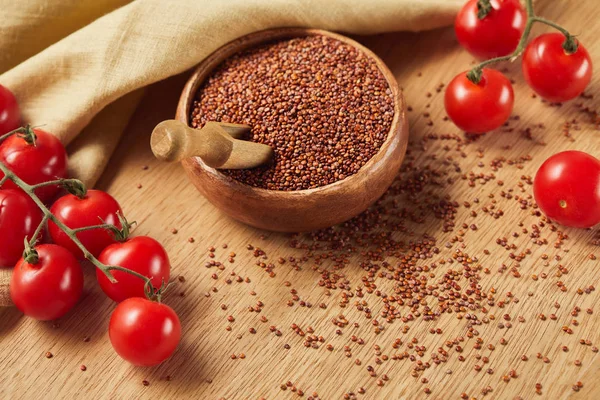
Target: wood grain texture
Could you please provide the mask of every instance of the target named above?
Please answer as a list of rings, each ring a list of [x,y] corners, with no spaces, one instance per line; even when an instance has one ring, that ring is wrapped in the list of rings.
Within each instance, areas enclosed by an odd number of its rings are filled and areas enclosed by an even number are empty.
[[[379,150],[356,174],[328,185],[300,191],[275,191],[252,187],[235,180],[210,167],[199,158],[191,158],[183,160],[183,166],[191,180],[201,193],[213,204],[231,217],[255,227],[280,232],[302,232],[325,228],[347,220],[361,213],[376,201],[389,187],[395,178],[405,155],[408,139],[408,128],[406,116],[406,104],[397,82],[385,63],[367,48],[345,36],[317,29],[291,28],[282,28],[256,32],[238,39],[223,46],[202,62],[193,73],[183,90],[177,109],[177,119],[189,125],[190,112],[198,89],[211,74],[214,69],[230,56],[254,46],[275,40],[315,35],[329,36],[356,48],[373,59],[389,85],[394,101],[394,115],[387,138]]]
[[[12,306],[12,301],[10,298],[10,291],[9,293],[10,282],[12,275],[12,269],[0,268],[0,307]]]
[[[184,275],[165,300],[182,316],[183,340],[175,356],[157,368],[132,368],[112,352],[106,331],[113,305],[95,285],[93,271],[86,267],[86,289],[81,303],[55,326],[23,318],[16,309],[0,309],[0,399],[110,398],[253,399],[295,399],[301,397],[279,386],[290,380],[308,396],[315,390],[322,399],[341,399],[345,392],[366,388],[360,399],[458,399],[461,391],[478,399],[511,399],[518,395],[526,399],[598,399],[600,390],[596,382],[600,373],[600,356],[591,349],[600,345],[599,290],[578,295],[577,289],[597,285],[600,269],[598,246],[591,244],[598,230],[564,230],[569,237],[555,249],[556,233],[544,228],[539,235],[549,243],[538,247],[520,230],[540,221],[516,201],[499,196],[502,190],[523,196],[530,192],[530,185],[519,186],[522,176],[532,176],[546,157],[565,149],[579,149],[600,156],[600,132],[587,113],[581,113],[574,102],[555,108],[532,98],[519,72],[520,64],[505,65],[515,82],[516,100],[512,132],[495,131],[464,147],[464,156],[453,150],[453,144],[440,140],[422,141],[432,134],[459,134],[450,122],[444,121],[443,96],[434,89],[468,67],[472,59],[458,47],[451,29],[419,34],[398,33],[358,39],[381,56],[403,86],[407,102],[414,111],[407,113],[411,127],[409,151],[413,165],[441,172],[436,185],[430,182],[420,196],[446,196],[459,203],[454,232],[445,232],[433,209],[423,215],[423,223],[407,223],[407,232],[394,235],[397,240],[411,240],[426,232],[437,239],[441,259],[449,259],[461,246],[492,272],[483,275],[480,284],[486,292],[494,288],[500,300],[509,290],[515,297],[503,308],[489,307],[496,319],[476,327],[484,341],[482,350],[473,349],[475,338],[463,342],[465,362],[459,362],[455,350],[449,350],[448,362],[427,369],[414,379],[410,374],[413,362],[389,360],[376,365],[374,345],[381,345],[381,353],[389,356],[406,350],[406,343],[416,336],[425,348],[425,362],[446,340],[466,333],[466,320],[447,313],[434,322],[412,321],[406,334],[400,321],[388,324],[379,318],[386,330],[377,335],[372,324],[355,306],[353,298],[345,309],[340,307],[341,290],[332,290],[329,297],[318,283],[322,275],[305,264],[299,271],[276,260],[281,256],[299,255],[303,252],[289,247],[290,236],[256,230],[227,218],[197,193],[180,166],[155,162],[148,145],[151,130],[157,123],[174,115],[177,99],[187,77],[177,77],[151,87],[99,186],[119,199],[126,214],[139,223],[134,234],[152,236],[163,242],[170,254],[174,275]],[[595,64],[600,65],[596,0],[575,1],[538,1],[537,12],[570,28],[588,48]],[[520,251],[532,250],[520,264],[521,278],[497,271],[504,263],[510,268],[516,263],[496,239],[504,237]],[[319,349],[306,348],[289,326],[294,322],[306,330],[309,325],[326,340]],[[276,265],[273,278],[256,264],[247,244],[262,248]],[[362,271],[358,255],[343,271],[353,288],[361,286]],[[591,109],[600,109],[600,75],[596,73],[589,91],[596,98],[580,100]],[[330,320],[342,313],[359,327],[347,326],[339,336]],[[460,175],[472,173],[496,176],[483,185],[479,182],[472,188]],[[205,267],[208,246],[216,246],[215,259],[224,263],[224,271]],[[287,306],[291,288],[314,307]],[[481,209],[491,205],[490,193],[505,214],[496,219]],[[375,318],[383,307],[378,296],[364,295]],[[464,224],[478,224],[478,231],[465,230],[461,240],[449,244]],[[398,195],[400,206],[417,211],[419,198],[412,201]],[[490,359],[481,372],[474,371],[477,353]],[[512,329],[498,329],[504,313],[512,315]],[[232,270],[251,281],[226,284]],[[575,118],[570,137],[565,136],[562,124]],[[506,384],[501,377],[514,368],[519,375]],[[490,163],[501,156],[508,160],[495,172]],[[247,311],[260,300],[265,304],[260,314]],[[393,285],[376,276],[377,285],[388,291]],[[570,273],[556,278],[558,264],[564,265]],[[391,347],[396,337],[406,342],[397,351]],[[379,377],[371,378],[365,368],[372,365]],[[389,378],[381,388],[375,383],[385,373]],[[351,341],[352,334],[364,339],[364,346]],[[281,330],[281,337],[269,332],[270,324]],[[577,394],[571,388],[579,380],[584,386]],[[352,358],[345,357],[343,345],[351,346]],[[231,251],[238,253],[233,264],[226,261]],[[530,275],[544,273],[549,277],[535,281]],[[572,336],[561,330],[564,324],[574,329]],[[442,328],[443,334],[429,334],[429,328]],[[494,390],[483,397],[480,391],[489,385]],[[570,315],[575,305],[583,310],[575,317]],[[535,394],[535,383],[542,384],[542,395]],[[564,293],[556,286],[559,280],[568,288]],[[548,364],[536,357],[537,352],[549,358]],[[438,280],[446,268],[433,270]],[[580,338],[591,341],[591,345],[579,345]],[[470,210],[461,205],[464,200],[472,203]],[[332,343],[334,351],[327,351],[324,343]],[[230,359],[244,352],[245,359]],[[227,315],[235,316],[235,322],[227,322]],[[451,172],[456,164],[462,172]],[[50,350],[54,358],[43,357]]]

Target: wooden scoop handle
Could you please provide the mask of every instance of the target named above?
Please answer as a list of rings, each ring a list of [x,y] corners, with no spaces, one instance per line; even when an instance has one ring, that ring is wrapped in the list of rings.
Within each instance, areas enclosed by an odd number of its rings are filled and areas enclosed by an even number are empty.
[[[207,122],[200,131],[196,130],[177,120],[166,120],[157,125],[153,131],[151,139],[151,147],[154,154],[157,158],[163,161],[173,162],[196,156],[201,158],[206,165],[213,168],[236,169],[253,168],[269,162],[273,156],[273,151],[268,145],[243,141],[238,139],[242,137],[252,129],[248,125]]]
[[[233,142],[220,132],[213,127],[207,126],[203,129],[201,134],[196,130],[177,120],[168,120],[162,122],[156,126],[152,134],[151,141],[151,148],[156,157],[162,161],[175,162],[191,157],[196,156],[200,157],[208,166],[216,168],[224,164],[229,157],[233,148]]]

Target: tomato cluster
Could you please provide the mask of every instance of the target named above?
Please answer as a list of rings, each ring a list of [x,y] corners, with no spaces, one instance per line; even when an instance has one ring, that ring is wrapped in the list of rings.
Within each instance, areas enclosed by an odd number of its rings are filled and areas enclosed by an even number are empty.
[[[48,233],[36,230],[47,218],[39,205],[52,203],[60,191],[59,185],[44,185],[35,189],[35,196],[31,196],[11,180],[5,180],[0,189],[0,267],[14,267],[10,288],[10,295],[17,308],[30,317],[40,320],[52,320],[63,316],[75,306],[83,293],[84,277],[79,261],[93,256],[105,265],[122,267],[149,279],[153,288],[161,288],[170,281],[170,265],[168,256],[162,245],[152,238],[143,236],[128,238],[116,234],[128,231],[119,203],[105,191],[92,190],[70,193],[56,199],[50,209],[51,217],[48,223]],[[111,282],[103,271],[97,268],[97,282],[107,296],[119,303],[113,312],[109,327],[109,336],[114,348],[119,355],[133,364],[146,366],[159,364],[173,353],[179,342],[181,333],[180,322],[175,312],[168,306],[147,297],[148,289],[145,280],[120,270],[111,272],[116,282]],[[22,132],[10,135],[0,143],[0,162],[24,182],[32,186],[67,177],[67,152],[56,136],[42,130],[27,128]],[[21,118],[15,96],[0,84],[0,137],[19,128]],[[56,223],[77,231],[75,235],[86,251],[82,250]],[[38,241],[31,249],[27,243],[39,232]],[[0,181],[5,177],[0,171]]]
[[[528,85],[541,97],[547,101],[557,103],[568,101],[581,95],[590,82],[592,75],[592,62],[586,48],[565,30],[550,22],[534,15],[531,0],[527,0],[528,8],[526,12],[519,0],[468,0],[457,16],[455,22],[455,31],[459,43],[474,56],[483,59],[489,59],[472,70],[461,73],[450,82],[445,93],[445,108],[450,119],[461,129],[470,133],[484,133],[498,128],[505,124],[513,110],[514,96],[511,81],[500,72],[485,67],[493,62],[515,58],[522,52],[522,73]],[[547,217],[563,225],[580,228],[587,228],[600,224],[600,161],[588,154],[576,151],[565,151],[551,157],[540,167],[534,181],[534,194],[537,204]],[[525,46],[532,22],[542,22],[557,28],[562,33],[549,33],[540,35]]]
[[[542,98],[551,102],[564,102],[579,96],[591,81],[592,71],[591,59],[585,47],[572,36],[565,33],[549,33],[538,36],[525,47],[522,59],[522,72],[529,86]],[[500,72],[485,68],[476,67],[475,70],[463,72],[454,78],[447,87],[445,94],[445,106],[449,117],[460,129],[477,134],[484,133],[498,128],[505,124],[512,112],[514,100],[512,86],[508,78]],[[460,44],[474,56],[484,59],[509,56],[524,44],[521,40],[528,22],[528,15],[518,0],[469,0],[458,14],[455,23],[455,31]]]

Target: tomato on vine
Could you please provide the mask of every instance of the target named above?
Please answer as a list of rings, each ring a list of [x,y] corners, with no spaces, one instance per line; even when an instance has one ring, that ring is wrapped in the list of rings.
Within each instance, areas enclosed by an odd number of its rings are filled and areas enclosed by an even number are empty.
[[[168,284],[170,277],[170,265],[168,256],[162,245],[154,239],[146,236],[138,236],[121,243],[114,244],[106,248],[97,259],[105,265],[113,265],[123,267],[149,278],[154,288],[159,288],[164,284]],[[110,282],[105,273],[98,269],[96,271],[98,283],[107,296],[117,302],[133,297],[146,297],[144,288],[146,283],[139,278],[127,273],[115,270],[111,271],[117,283]]]
[[[505,56],[515,51],[525,28],[527,19],[525,11],[519,0],[469,0],[458,13],[455,22],[455,32],[458,40],[465,49],[478,58],[483,59]]]
[[[21,258],[24,248],[24,239],[33,237],[37,227],[41,222],[43,218],[42,213],[32,199],[23,192],[11,189],[0,189],[0,236],[1,240],[0,249],[0,267],[14,267],[15,263]]]
[[[522,60],[522,72],[529,86],[541,97],[551,102],[564,102],[572,99],[580,95],[591,81],[592,73],[592,62],[589,54],[583,45],[571,37],[567,38],[561,33],[548,33],[539,36],[529,43],[524,52]]]
[[[4,86],[0,85],[0,136],[16,129],[20,126],[20,121],[21,119],[19,107],[16,99],[13,93]]]
[[[484,133],[501,127],[509,118],[513,108],[514,100],[514,95],[511,83],[501,72],[491,69],[483,68],[480,75],[471,76],[471,72],[464,72],[456,76],[447,86],[445,94],[445,109],[451,120],[462,130],[472,133]],[[471,80],[479,79],[479,83],[475,83]]]
[[[67,249],[51,244],[45,244],[34,247],[34,252],[26,259],[21,258],[15,266],[10,285],[10,295],[16,307],[26,315],[38,320],[52,320],[63,316],[75,305],[80,298],[82,293],[84,280],[82,270],[76,258]]]
[[[122,228],[118,215],[122,213],[120,205],[113,197],[104,191],[96,190],[89,190],[80,197],[72,194],[68,194],[58,199],[51,208],[51,212],[55,215],[57,219],[71,229],[78,229],[107,224],[113,225],[118,229]],[[77,238],[92,255],[96,257],[107,247],[116,242],[114,233],[104,227],[75,233]],[[55,243],[66,248],[79,258],[83,258],[83,253],[64,231],[59,228],[54,222],[50,221],[48,225],[48,229],[51,237]]]
[[[67,154],[63,145],[54,135],[39,129],[34,129],[27,127],[24,134],[12,135],[0,144],[0,161],[4,164],[20,178],[29,185],[34,185],[66,177],[67,171]],[[42,201],[46,202],[53,198],[59,190],[59,186],[53,185],[38,188],[35,192]],[[14,182],[8,180],[3,187],[18,189]],[[0,171],[0,179],[5,175]]]
[[[600,224],[600,161],[589,154],[579,151],[565,151],[549,157],[539,169],[534,179],[533,187],[535,200],[543,213],[549,218],[563,225],[579,228],[588,228]]]
[[[176,313],[169,306],[142,298],[133,297],[121,302],[114,311],[111,317],[109,325],[109,338],[114,349],[122,358],[137,366],[153,366],[161,363],[172,355],[178,345],[181,335],[181,328],[180,321]]]

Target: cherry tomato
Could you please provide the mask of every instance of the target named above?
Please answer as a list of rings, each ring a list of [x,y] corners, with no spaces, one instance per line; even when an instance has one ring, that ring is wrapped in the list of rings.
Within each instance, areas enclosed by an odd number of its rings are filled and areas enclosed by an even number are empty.
[[[484,68],[482,72],[482,78],[478,85],[468,80],[466,72],[459,74],[449,83],[445,93],[445,106],[447,114],[459,128],[470,133],[482,133],[499,128],[507,121],[512,111],[514,100],[514,95],[511,83],[503,74],[495,70]]]
[[[11,91],[0,84],[0,135],[4,134],[19,128],[21,116],[18,104],[14,95]]]
[[[29,196],[27,196],[24,192],[11,189],[2,189],[0,192],[0,267],[14,267],[15,263],[21,258],[24,248],[24,241],[25,237],[31,239],[36,229],[41,222],[43,217],[42,212]]]
[[[168,283],[170,276],[170,265],[168,256],[161,244],[152,238],[144,236],[139,236],[128,240],[123,243],[116,243],[106,248],[99,256],[99,261],[106,265],[116,265],[132,270],[150,278],[155,288],[160,288],[163,283]],[[97,268],[96,272],[98,281],[103,291],[112,299],[117,302],[133,297],[145,297],[144,282],[135,276],[119,271],[111,271],[117,282],[112,284],[103,272]]]
[[[121,208],[116,200],[106,192],[95,190],[88,190],[85,196],[81,198],[71,194],[66,195],[58,199],[51,208],[51,212],[63,223],[70,228],[74,229],[98,225],[103,223],[112,224],[121,230],[121,224],[117,215],[121,212]],[[96,257],[107,247],[116,242],[114,235],[105,229],[95,229],[77,233],[77,237],[90,253]],[[51,238],[57,244],[66,248],[79,258],[83,258],[83,253],[73,242],[57,225],[50,221],[48,227]]]
[[[11,136],[0,145],[0,160],[11,170],[25,182],[32,185],[66,177],[67,171],[67,155],[64,147],[56,137],[49,133],[38,129],[33,129],[37,137],[35,145],[27,143],[24,139],[16,135]],[[36,190],[36,193],[41,200],[45,202],[51,199],[58,191],[58,186],[47,186]],[[5,184],[5,188],[19,188],[12,182],[10,181]],[[5,175],[0,171],[0,179]]]
[[[545,161],[539,169],[534,179],[533,187],[535,200],[543,213],[549,218],[563,225],[579,228],[588,228],[600,223],[600,161],[589,154],[579,151],[565,151],[552,156]]]
[[[566,37],[560,33],[549,33],[538,36],[525,49],[522,60],[522,69],[524,77],[531,88],[543,98],[551,102],[564,102],[572,99],[580,95],[591,81],[592,73],[592,62],[589,54],[583,45],[579,43],[577,50],[571,54],[567,53],[562,47]]]
[[[526,13],[519,0],[491,0],[491,10],[482,20],[478,16],[478,0],[469,0],[458,13],[455,22],[455,30],[457,38],[461,45],[473,55],[481,59],[488,59],[507,55],[512,53],[517,47],[526,25]]]
[[[34,247],[40,257],[36,264],[31,264],[22,259],[16,264],[11,280],[10,289],[11,298],[18,309],[28,316],[38,320],[53,320],[65,315],[78,301],[82,293],[84,280],[82,270],[76,258],[66,249],[52,244],[45,244]]]
[[[120,303],[113,312],[109,325],[109,337],[115,351],[125,360],[137,366],[151,366],[158,365],[171,356],[180,341],[181,333],[181,327],[179,319],[175,312],[169,306],[142,298],[130,298]]]

